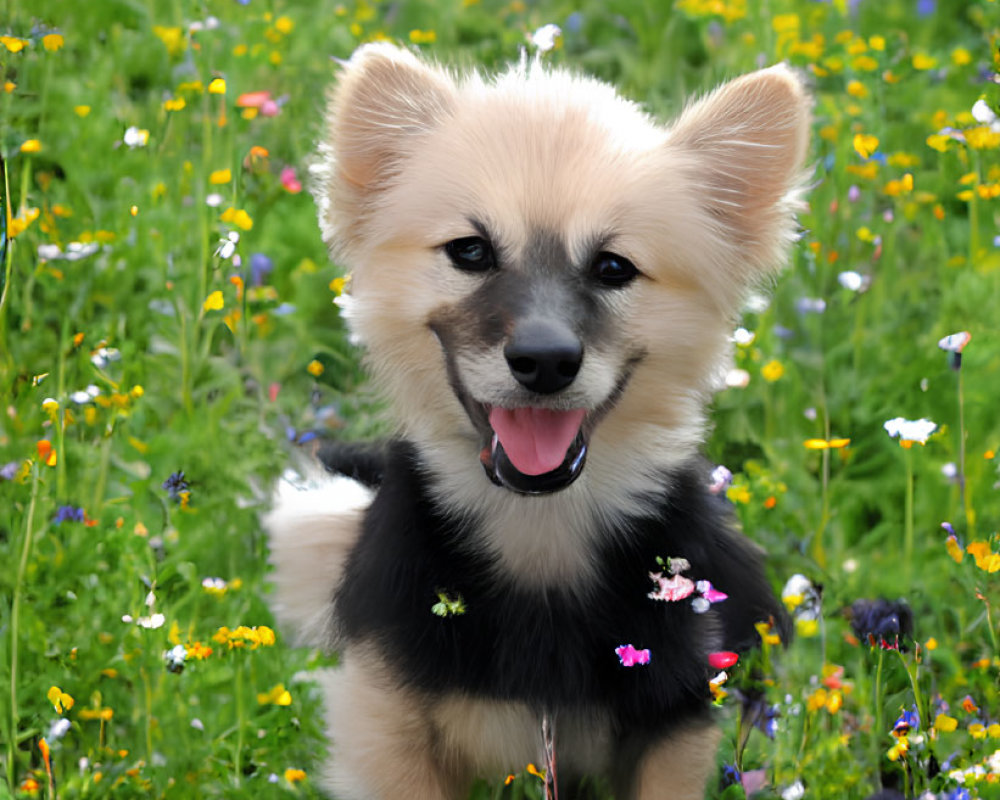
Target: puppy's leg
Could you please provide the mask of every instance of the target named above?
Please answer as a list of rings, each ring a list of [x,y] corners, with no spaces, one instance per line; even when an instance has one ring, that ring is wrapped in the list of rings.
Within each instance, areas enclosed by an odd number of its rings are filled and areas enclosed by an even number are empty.
[[[640,759],[635,794],[636,800],[701,800],[705,797],[706,784],[716,764],[716,752],[721,733],[719,727],[707,722],[690,725],[672,734],[649,749]]]
[[[272,577],[275,589],[271,608],[283,629],[291,632],[300,644],[326,644],[329,639],[329,625],[333,593],[339,582],[346,557],[358,536],[364,510],[371,501],[372,492],[357,482],[343,477],[324,478],[301,487],[284,480],[279,487],[273,508],[262,521],[269,534],[270,560],[275,567]]]
[[[331,742],[323,783],[323,787],[342,800],[457,800],[462,796],[454,770],[445,770],[435,752],[437,737],[428,718],[428,710],[416,694],[400,687],[389,676],[372,647],[358,646],[347,649],[342,655],[340,668],[328,671],[322,678],[325,700],[328,732]]]

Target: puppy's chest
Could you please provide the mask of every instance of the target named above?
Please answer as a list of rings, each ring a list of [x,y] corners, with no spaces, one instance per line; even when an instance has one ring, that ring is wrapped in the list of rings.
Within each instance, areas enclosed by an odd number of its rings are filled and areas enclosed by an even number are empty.
[[[606,709],[614,718],[642,721],[654,712],[681,715],[701,708],[708,694],[707,654],[715,633],[711,614],[696,614],[689,602],[667,603],[649,598],[655,545],[623,549],[610,547],[601,555],[599,568],[584,587],[525,587],[487,557],[464,546],[471,536],[468,530],[451,525],[419,505],[393,521],[377,506],[371,511],[336,598],[336,613],[347,639],[373,641],[402,681],[412,687],[440,696],[458,693],[500,702],[521,702],[535,709]],[[620,657],[619,648],[630,645],[636,652],[649,651],[648,663]]]

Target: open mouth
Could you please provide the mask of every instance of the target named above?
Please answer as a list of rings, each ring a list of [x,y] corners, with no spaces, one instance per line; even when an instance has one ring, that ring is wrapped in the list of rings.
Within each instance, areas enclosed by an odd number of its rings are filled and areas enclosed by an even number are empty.
[[[495,407],[488,410],[488,420],[493,433],[491,441],[481,452],[480,459],[489,477],[494,483],[516,492],[526,494],[539,494],[555,492],[571,484],[582,472],[587,452],[587,443],[583,428],[586,409],[558,410],[534,407],[508,408]]]

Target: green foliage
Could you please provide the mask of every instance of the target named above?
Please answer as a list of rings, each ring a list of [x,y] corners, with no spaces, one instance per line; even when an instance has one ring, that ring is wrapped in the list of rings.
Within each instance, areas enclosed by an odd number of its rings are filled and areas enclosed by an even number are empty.
[[[821,615],[799,614],[800,636],[781,654],[771,645],[731,670],[718,714],[726,735],[720,759],[762,779],[760,797],[789,797],[800,780],[809,798],[863,798],[881,784],[952,798],[958,770],[998,770],[997,634],[1000,417],[996,413],[1000,252],[994,243],[1000,188],[1000,136],[969,113],[979,98],[996,112],[1000,13],[997,2],[679,0],[668,3],[347,0],[343,3],[126,0],[5,0],[0,18],[0,210],[0,756],[0,796],[52,795],[41,740],[62,797],[320,796],[312,781],[324,754],[319,692],[307,676],[330,657],[269,642],[266,546],[257,519],[282,468],[319,432],[368,437],[381,430],[378,412],[333,301],[343,286],[321,243],[305,179],[334,65],[362,41],[383,36],[409,42],[447,63],[491,68],[516,59],[533,29],[554,21],[564,32],[549,60],[605,78],[656,114],[674,114],[685,97],[757,65],[784,59],[808,73],[816,95],[813,184],[794,256],[767,304],[757,304],[741,320],[754,339],[733,349],[750,383],[718,395],[709,454],[737,474],[729,492],[748,534],[767,548],[776,588],[797,572],[822,586]],[[905,598],[914,610],[916,634],[905,652],[881,650],[855,638],[845,612],[856,599]],[[894,417],[931,418],[939,427],[926,443],[905,449],[882,428]],[[542,797],[540,778],[524,771],[507,786],[480,784],[474,797]],[[937,340],[963,328],[973,334],[958,372]],[[744,795],[721,772],[712,795],[729,800]],[[915,706],[920,729],[893,733],[895,719]],[[968,780],[971,797],[996,797],[998,784]],[[779,714],[773,740],[761,734],[763,708]],[[946,548],[945,520],[956,530],[955,561]],[[269,92],[270,108],[254,108],[253,92]]]

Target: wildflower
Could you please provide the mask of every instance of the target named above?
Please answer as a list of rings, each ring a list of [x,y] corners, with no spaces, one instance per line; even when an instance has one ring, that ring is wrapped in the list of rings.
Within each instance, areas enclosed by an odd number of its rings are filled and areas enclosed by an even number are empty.
[[[826,302],[821,298],[817,298],[801,297],[796,302],[796,309],[800,314],[813,313],[823,313],[826,309]]]
[[[749,384],[750,378],[750,373],[743,369],[735,368],[727,371],[724,381],[727,388],[744,388]]]
[[[220,644],[227,644],[229,649],[247,648],[253,650],[263,646],[273,646],[276,638],[273,630],[266,626],[256,626],[252,628],[245,626],[240,626],[232,630],[227,627],[223,626],[213,635],[212,639]]]
[[[899,718],[895,722],[893,728],[893,734],[898,736],[907,735],[911,732],[920,729],[920,719],[919,714],[915,706],[909,711],[904,710]]]
[[[203,310],[206,312],[220,310],[225,306],[223,293],[219,290],[215,290],[209,294],[203,303]]]
[[[59,717],[50,727],[47,736],[45,737],[47,741],[57,741],[65,736],[66,733],[70,730],[71,726],[70,720],[64,717]]]
[[[314,359],[305,367],[307,372],[314,377],[318,377],[322,375],[324,371],[324,367],[321,361]]]
[[[772,359],[761,368],[761,373],[765,380],[772,383],[783,377],[785,370],[780,361]]]
[[[206,592],[218,596],[224,595],[228,587],[226,581],[218,577],[208,577],[203,579],[202,585]]]
[[[759,622],[755,623],[755,628],[758,634],[761,638],[763,644],[776,646],[781,644],[781,638],[779,634],[774,631],[775,626],[773,620],[765,622]]]
[[[788,611],[794,615],[797,620],[813,621],[819,619],[821,608],[821,596],[820,592],[807,577],[801,574],[795,574],[786,581],[781,594],[782,600]]]
[[[257,694],[257,701],[259,705],[268,705],[289,706],[292,702],[292,698],[290,692],[285,688],[283,684],[279,683],[267,692]]]
[[[436,42],[436,32],[432,30],[426,30],[414,29],[409,32],[409,38],[412,43],[417,45],[424,44],[432,44]]]
[[[739,657],[737,653],[730,651],[720,651],[709,654],[708,659],[709,665],[715,669],[722,670],[727,669],[737,663]]]
[[[280,181],[284,189],[290,193],[294,194],[302,191],[302,185],[296,174],[294,167],[286,166],[281,170],[280,177]]]
[[[71,522],[76,521],[83,522],[85,516],[83,508],[69,505],[64,505],[59,507],[53,520],[55,524],[61,524],[65,522]]]
[[[178,471],[171,474],[162,484],[162,488],[167,491],[170,499],[177,501],[181,499],[182,495],[189,492],[190,487],[183,471]]]
[[[534,31],[530,38],[530,42],[537,48],[539,53],[546,53],[552,50],[557,46],[559,37],[563,34],[561,28],[557,25],[549,23],[543,26]]]
[[[186,654],[189,659],[204,660],[213,654],[213,649],[202,645],[200,641],[197,641],[192,644],[186,646]]]
[[[966,547],[966,551],[974,557],[976,565],[978,568],[989,573],[1000,571],[1000,554],[992,552],[989,543],[984,541],[973,541]]]
[[[215,251],[215,255],[223,260],[229,260],[234,254],[240,238],[240,234],[234,230],[227,233],[226,237],[219,240],[219,244]]]
[[[220,185],[228,183],[232,180],[232,174],[230,169],[227,168],[213,171],[209,174],[209,183],[213,185]]]
[[[899,649],[900,637],[912,636],[913,626],[913,613],[904,601],[889,601],[881,598],[873,600],[864,599],[855,601],[850,608],[850,624],[857,637],[862,640],[868,640],[871,646],[879,646],[885,649]]]
[[[931,434],[937,429],[937,425],[931,421],[923,418],[913,421],[897,417],[884,423],[884,428],[890,437],[900,439],[900,445],[908,449],[914,441],[924,445]]]
[[[673,602],[684,599],[692,595],[695,590],[695,582],[679,574],[675,574],[668,578],[663,576],[662,572],[650,572],[649,576],[654,582],[657,588],[646,595],[649,599]]]
[[[939,713],[936,717],[933,726],[933,730],[940,732],[952,732],[956,730],[958,726],[958,720],[944,713]]]
[[[822,439],[814,438],[803,441],[803,445],[806,449],[815,450],[838,449],[846,447],[852,441],[848,438],[844,438]]]
[[[164,652],[164,657],[168,671],[175,674],[181,673],[184,668],[187,655],[187,651],[183,644],[178,644],[171,649]]]
[[[802,800],[805,795],[805,788],[801,780],[798,780],[781,792],[781,800]]]
[[[30,44],[29,40],[24,39],[7,35],[0,35],[0,42],[10,53],[17,53],[21,51]]]
[[[304,770],[296,768],[289,768],[284,771],[284,779],[290,783],[295,783],[300,782],[306,779],[306,773]]]
[[[46,694],[47,698],[54,708],[57,713],[61,714],[73,707],[74,703],[74,698],[57,686],[52,685]]]
[[[250,266],[251,284],[254,286],[261,286],[272,271],[274,266],[272,261],[265,253],[253,253],[250,257]]]
[[[32,154],[40,152],[42,148],[40,141],[37,139],[28,139],[23,142],[20,147],[20,152],[28,154]]]
[[[962,351],[971,339],[971,334],[967,331],[962,331],[944,337],[938,341],[938,347],[950,354],[950,365],[953,370],[957,370],[961,368],[962,358]]]
[[[945,543],[948,554],[956,563],[961,563],[964,558],[964,553],[959,543],[956,535],[952,532],[947,538]]]
[[[130,126],[125,132],[123,139],[124,144],[131,148],[144,147],[148,144],[149,136],[149,131],[145,129],[141,129],[135,126]]]
[[[460,615],[465,613],[466,609],[463,597],[459,593],[454,600],[445,591],[437,591],[438,602],[433,605],[431,609],[432,613],[440,617],[447,617],[451,615]]]
[[[226,90],[226,81],[220,77],[216,77],[209,83],[208,90],[209,94],[225,94]]]
[[[838,283],[844,288],[854,292],[863,292],[867,290],[871,282],[871,276],[862,275],[854,270],[842,272],[838,274]]]
[[[253,226],[253,221],[249,214],[244,210],[230,207],[219,216],[222,222],[230,223],[244,231],[249,231]]]
[[[650,649],[636,650],[631,643],[616,648],[615,652],[619,657],[621,665],[627,667],[631,667],[637,665],[647,665],[650,661]]]
[[[725,671],[721,671],[713,678],[709,682],[709,687],[714,703],[719,704],[729,693],[723,688],[723,684],[728,680],[728,675]]]
[[[273,99],[269,91],[258,91],[241,94],[237,99],[236,106],[248,110],[252,109],[254,114],[259,113],[263,116],[268,117],[272,117],[276,116],[280,113],[280,109],[284,102],[284,98]]]
[[[7,463],[0,466],[0,480],[13,481],[19,471],[20,463],[16,461],[7,462]]]
[[[861,158],[868,160],[878,147],[879,142],[878,138],[872,135],[859,133],[854,136],[853,142],[853,146],[855,150]]]
[[[727,489],[732,483],[733,476],[730,470],[723,465],[719,465],[714,468],[711,474],[711,482],[709,486],[709,491],[713,494],[719,494]]]

